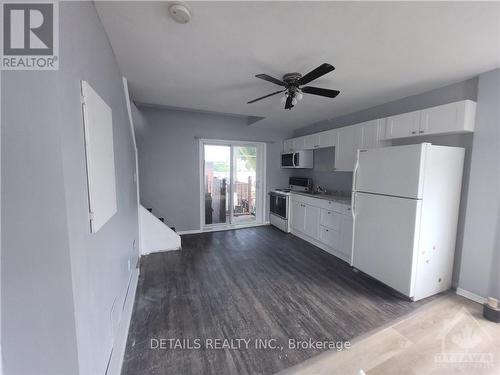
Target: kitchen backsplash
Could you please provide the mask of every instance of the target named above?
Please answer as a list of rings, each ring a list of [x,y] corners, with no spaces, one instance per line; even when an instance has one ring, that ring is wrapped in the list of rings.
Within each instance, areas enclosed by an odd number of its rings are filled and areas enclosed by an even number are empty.
[[[292,176],[297,177],[307,177],[313,179],[313,183],[315,188],[319,185],[324,188],[330,191],[336,190],[343,191],[351,191],[352,187],[352,182],[353,172],[334,172],[334,150],[333,146],[328,148],[319,149],[314,151],[314,169],[307,169],[293,170]]]

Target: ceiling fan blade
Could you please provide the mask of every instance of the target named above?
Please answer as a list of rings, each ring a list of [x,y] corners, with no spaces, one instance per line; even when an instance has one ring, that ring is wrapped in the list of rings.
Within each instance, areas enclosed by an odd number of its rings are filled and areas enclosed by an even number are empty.
[[[257,74],[255,77],[268,81],[281,86],[286,86],[286,83],[282,81],[272,77],[266,74]]]
[[[334,98],[339,95],[340,91],[336,90],[327,89],[314,87],[306,86],[301,88],[301,92],[305,93],[322,96],[332,98]]]
[[[299,85],[303,85],[308,83],[332,71],[335,69],[333,66],[327,63],[324,63],[318,67],[305,75],[299,80]]]
[[[247,102],[247,104],[250,104],[261,100],[271,96],[276,95],[285,91],[287,90],[280,90],[275,92],[274,92],[270,94],[263,96]]]
[[[292,100],[293,100],[291,95],[290,94],[287,98],[285,105],[285,109],[291,109],[293,107]]]

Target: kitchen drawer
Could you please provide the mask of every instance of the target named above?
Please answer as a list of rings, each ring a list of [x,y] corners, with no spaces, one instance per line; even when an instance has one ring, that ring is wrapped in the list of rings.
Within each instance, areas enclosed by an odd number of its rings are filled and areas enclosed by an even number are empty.
[[[332,248],[337,249],[339,248],[340,238],[340,231],[329,228],[320,225],[320,241],[326,245]]]
[[[320,224],[325,227],[332,229],[339,230],[341,225],[342,215],[336,211],[324,209],[321,209],[321,215]]]
[[[323,200],[321,200],[320,207],[327,210],[335,211],[342,214],[347,215],[351,215],[351,208],[350,204],[346,204],[333,201]]]
[[[300,194],[293,194],[292,192],[292,201],[294,201],[313,206],[320,207],[321,209],[321,200],[312,196],[308,196]]]
[[[351,215],[351,206],[349,201],[344,203],[340,203],[336,201],[332,201],[322,198],[314,197],[313,195],[309,196],[301,194],[296,194],[292,193],[292,201],[294,201],[314,206],[324,209],[328,210],[332,210],[340,213],[346,215]]]

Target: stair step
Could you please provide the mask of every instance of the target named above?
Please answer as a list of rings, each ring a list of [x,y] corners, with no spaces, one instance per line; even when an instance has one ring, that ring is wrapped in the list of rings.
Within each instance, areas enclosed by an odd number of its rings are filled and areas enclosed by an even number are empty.
[[[152,208],[147,208],[147,209],[151,214],[152,212]]]
[[[164,222],[164,218],[162,217],[161,217],[158,219],[162,222]]]

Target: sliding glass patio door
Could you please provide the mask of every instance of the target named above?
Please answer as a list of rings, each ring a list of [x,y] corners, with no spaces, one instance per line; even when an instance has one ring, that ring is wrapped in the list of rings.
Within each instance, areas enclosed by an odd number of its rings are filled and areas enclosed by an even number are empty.
[[[201,140],[200,145],[200,166],[202,170],[200,190],[201,194],[201,225],[203,229],[215,229],[221,227],[233,227],[254,225],[263,223],[264,198],[260,186],[264,180],[264,175],[265,144],[258,142],[244,142]]]

